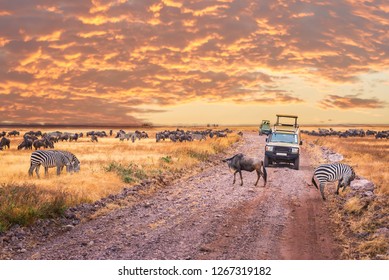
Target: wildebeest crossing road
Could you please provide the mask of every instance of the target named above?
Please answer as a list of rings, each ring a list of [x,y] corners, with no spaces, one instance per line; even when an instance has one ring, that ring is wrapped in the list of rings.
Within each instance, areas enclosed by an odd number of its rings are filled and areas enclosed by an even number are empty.
[[[243,171],[244,186],[232,185],[232,174],[225,163],[220,160],[199,173],[182,178],[152,193],[139,198],[127,205],[90,220],[84,221],[70,230],[39,244],[23,253],[14,257],[24,259],[227,259],[340,259],[340,249],[334,238],[333,226],[319,192],[313,187],[308,185],[313,174],[308,155],[303,150],[301,156],[300,170],[286,167],[267,167],[267,185],[263,188],[263,180],[254,186],[258,174]],[[229,150],[225,157],[230,157],[237,153],[263,158],[265,136],[260,136],[256,133],[245,133],[242,141]]]

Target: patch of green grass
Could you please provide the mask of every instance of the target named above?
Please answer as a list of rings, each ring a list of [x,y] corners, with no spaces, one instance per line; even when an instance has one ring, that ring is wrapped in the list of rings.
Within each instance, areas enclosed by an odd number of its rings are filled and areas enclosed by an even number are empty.
[[[132,163],[131,163],[126,166],[116,162],[112,162],[104,169],[108,172],[116,172],[121,178],[125,183],[132,183],[148,178],[148,176],[144,170],[140,168],[136,165]]]
[[[172,163],[173,161],[171,156],[165,156],[163,157],[162,157],[159,159],[165,163]]]

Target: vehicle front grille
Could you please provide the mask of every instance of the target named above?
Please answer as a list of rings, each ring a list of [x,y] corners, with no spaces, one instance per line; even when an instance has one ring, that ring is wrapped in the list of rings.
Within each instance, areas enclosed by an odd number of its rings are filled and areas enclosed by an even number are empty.
[[[274,149],[275,152],[287,153],[291,150],[290,149],[289,147],[281,147],[277,146],[279,147],[276,146]]]

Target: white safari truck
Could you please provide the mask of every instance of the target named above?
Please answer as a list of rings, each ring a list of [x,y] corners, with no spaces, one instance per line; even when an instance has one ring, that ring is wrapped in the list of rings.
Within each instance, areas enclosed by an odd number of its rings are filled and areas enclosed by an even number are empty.
[[[299,126],[297,122],[298,116],[290,115],[285,115],[277,114],[277,120],[271,133],[266,140],[265,152],[264,161],[264,165],[266,168],[269,164],[282,163],[292,163],[294,167],[298,171],[300,162],[300,145],[302,145],[300,134]]]

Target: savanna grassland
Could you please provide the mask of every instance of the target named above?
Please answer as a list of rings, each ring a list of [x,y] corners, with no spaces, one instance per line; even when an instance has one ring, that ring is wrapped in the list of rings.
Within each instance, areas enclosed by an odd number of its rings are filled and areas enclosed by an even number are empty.
[[[64,171],[57,177],[55,168],[49,169],[49,176],[45,178],[43,167],[40,171],[41,179],[37,178],[35,172],[32,178],[28,176],[31,150],[17,150],[17,145],[22,141],[22,137],[8,137],[11,141],[11,148],[0,152],[0,233],[5,231],[15,224],[28,225],[40,218],[48,218],[60,216],[69,207],[85,203],[91,203],[109,195],[121,192],[124,187],[130,187],[144,180],[177,174],[184,174],[196,168],[200,163],[225,150],[240,139],[237,131],[250,132],[252,136],[258,133],[258,127],[231,127],[235,133],[229,134],[227,138],[216,138],[199,141],[176,143],[167,140],[156,143],[155,132],[167,129],[175,131],[175,127],[145,129],[151,138],[133,142],[125,140],[122,142],[112,136],[98,139],[98,143],[91,142],[90,138],[85,136],[76,142],[63,142],[55,143],[55,149],[67,150],[75,154],[81,162],[80,173],[68,174]],[[389,254],[389,242],[387,236],[389,225],[389,188],[387,183],[389,175],[388,163],[389,139],[376,139],[372,136],[341,138],[337,136],[321,137],[302,134],[303,144],[300,149],[309,154],[311,164],[315,166],[325,162],[323,155],[324,146],[344,156],[342,161],[354,167],[358,178],[362,177],[373,182],[375,186],[373,199],[359,194],[353,194],[350,187],[338,195],[329,195],[326,202],[318,201],[337,225],[336,239],[343,245],[342,259],[386,259]],[[91,129],[60,128],[59,131],[80,132],[84,133]],[[387,130],[389,127],[356,127],[377,130]],[[197,130],[206,129],[205,127],[185,127],[184,130]],[[345,131],[351,127],[334,127],[335,130]],[[317,130],[319,127],[301,127],[305,130]],[[300,176],[293,170],[285,170],[291,175]],[[279,170],[272,169],[271,174],[281,174]],[[21,135],[32,129],[20,129]],[[264,142],[258,143],[258,149],[263,149]],[[270,177],[270,187],[277,181]],[[331,191],[336,187],[328,185],[327,190]],[[42,132],[54,131],[58,129],[50,128]],[[134,128],[123,128],[127,131],[134,131]],[[108,132],[110,129],[94,129]],[[305,170],[309,178],[311,170]],[[102,212],[113,210],[106,207]]]
[[[389,247],[388,233],[389,229],[389,168],[388,164],[389,160],[389,139],[377,139],[373,136],[340,138],[337,136],[328,136],[324,137],[303,135],[304,142],[307,144],[304,148],[308,149],[312,156],[318,164],[324,162],[322,155],[322,147],[326,147],[344,156],[343,162],[347,163],[353,167],[356,173],[357,177],[362,177],[373,182],[375,186],[374,195],[374,200],[361,196],[356,196],[348,197],[347,194],[351,189],[347,189],[345,193],[341,192],[339,196],[334,199],[328,201],[328,207],[332,216],[339,226],[338,236],[344,245],[344,254],[345,258],[369,259],[373,257],[388,255]],[[357,127],[377,131],[388,130],[389,128],[385,127]],[[336,127],[335,130],[345,131],[351,127]],[[308,130],[317,129],[317,127],[309,127]]]
[[[126,186],[130,186],[139,182],[144,179],[160,176],[168,172],[176,172],[190,169],[200,162],[206,160],[210,156],[220,152],[239,140],[239,136],[235,132],[224,138],[215,138],[202,141],[175,143],[168,140],[155,143],[155,132],[173,128],[155,128],[146,130],[150,138],[133,142],[125,140],[122,142],[117,138],[113,136],[98,138],[98,142],[92,142],[89,137],[78,138],[78,141],[54,143],[56,149],[69,151],[75,154],[81,163],[81,169],[79,173],[67,174],[64,169],[61,175],[57,177],[55,168],[49,169],[49,175],[44,177],[44,167],[40,168],[40,179],[38,179],[34,171],[33,177],[28,177],[28,172],[32,150],[17,150],[17,146],[22,142],[22,135],[27,131],[34,130],[34,128],[20,129],[20,136],[14,137],[8,137],[11,141],[11,148],[0,151],[0,232],[6,230],[14,224],[27,225],[39,218],[45,218],[59,215],[68,207],[83,203],[88,203],[118,192]],[[75,133],[86,132],[93,129],[60,128],[62,129],[50,128],[41,132],[48,132],[57,130]],[[10,129],[0,129],[2,131],[10,131]],[[108,133],[110,129],[101,129]],[[126,129],[126,131],[134,131],[135,129]]]

